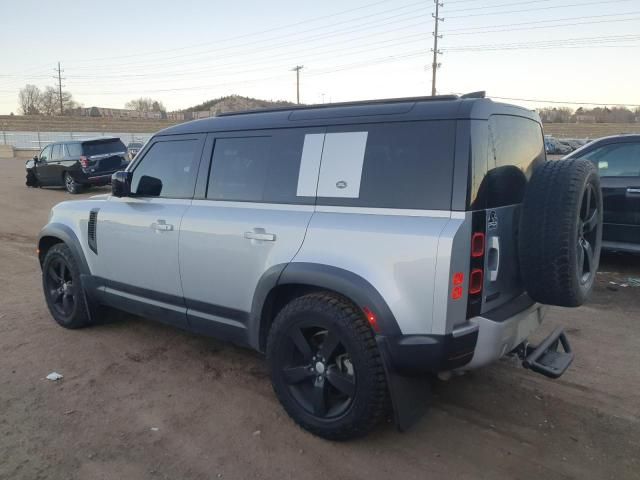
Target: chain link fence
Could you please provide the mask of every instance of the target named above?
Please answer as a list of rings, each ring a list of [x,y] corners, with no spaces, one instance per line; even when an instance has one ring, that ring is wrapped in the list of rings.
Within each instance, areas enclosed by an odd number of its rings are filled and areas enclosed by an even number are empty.
[[[139,142],[144,143],[153,135],[152,133],[110,132],[70,132],[6,131],[2,130],[0,133],[0,144],[12,146],[17,149],[28,149],[39,150],[50,143],[62,141],[79,140],[84,140],[99,137],[117,137],[121,139],[125,145],[131,142]]]

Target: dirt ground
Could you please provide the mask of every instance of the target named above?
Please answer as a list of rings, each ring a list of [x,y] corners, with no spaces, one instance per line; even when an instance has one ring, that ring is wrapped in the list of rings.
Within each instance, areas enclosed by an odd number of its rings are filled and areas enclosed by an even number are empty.
[[[544,333],[561,324],[567,329],[577,357],[564,377],[554,382],[524,370],[512,360],[436,385],[432,410],[410,431],[401,435],[388,423],[363,440],[335,444],[314,437],[298,428],[284,413],[272,392],[263,357],[250,351],[123,314],[107,324],[79,331],[68,331],[57,326],[48,314],[41,291],[40,270],[34,254],[36,233],[47,220],[50,206],[71,197],[59,189],[26,189],[23,180],[23,161],[0,159],[0,479],[286,479],[336,478],[397,479],[628,479],[640,477],[640,288],[612,285],[640,275],[640,257],[611,255],[604,258],[596,290],[589,304],[579,309],[552,309],[545,322]],[[53,370],[65,376],[55,383],[43,378]]]

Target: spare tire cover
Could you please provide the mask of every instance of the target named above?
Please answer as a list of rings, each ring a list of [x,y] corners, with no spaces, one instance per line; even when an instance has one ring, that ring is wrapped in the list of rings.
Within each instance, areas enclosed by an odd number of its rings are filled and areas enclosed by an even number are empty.
[[[602,196],[598,172],[590,161],[571,159],[545,162],[536,168],[526,189],[521,212],[518,245],[521,276],[526,290],[533,300],[545,304],[569,307],[575,307],[583,304],[592,289],[598,267],[602,241]]]

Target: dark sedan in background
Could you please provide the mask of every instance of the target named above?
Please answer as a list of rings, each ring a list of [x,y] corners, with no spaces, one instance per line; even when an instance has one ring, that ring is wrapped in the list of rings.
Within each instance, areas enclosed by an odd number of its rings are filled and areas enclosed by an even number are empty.
[[[569,154],[565,158],[578,158],[591,160],[598,169],[601,179],[604,207],[603,248],[614,250],[640,253],[640,135],[618,135],[599,139],[588,144]]]
[[[73,194],[80,193],[85,187],[110,184],[111,176],[115,171],[122,170],[128,163],[126,159],[127,149],[123,142],[118,138],[99,138],[81,141],[69,141],[53,143],[44,147],[41,152],[32,159],[26,162],[26,186],[64,186],[68,192]]]

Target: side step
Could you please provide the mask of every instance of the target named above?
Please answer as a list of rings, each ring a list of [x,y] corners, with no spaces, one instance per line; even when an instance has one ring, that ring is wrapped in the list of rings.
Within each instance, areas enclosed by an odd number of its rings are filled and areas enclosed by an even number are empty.
[[[522,363],[523,367],[550,378],[558,378],[565,372],[572,362],[574,358],[574,354],[571,349],[569,342],[565,333],[562,328],[557,328],[541,343],[537,347],[526,345],[520,352],[521,357],[524,357]],[[563,351],[557,350],[561,344]]]

